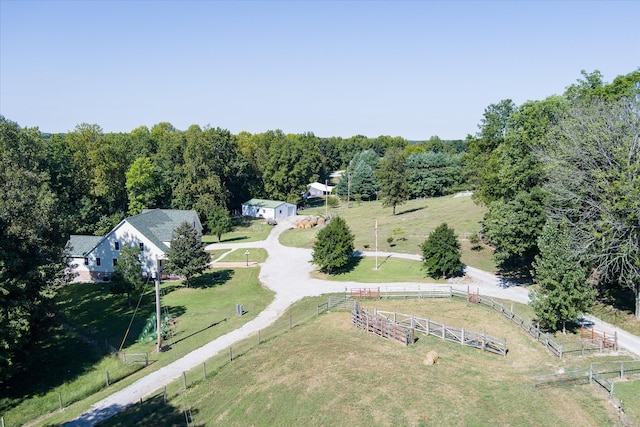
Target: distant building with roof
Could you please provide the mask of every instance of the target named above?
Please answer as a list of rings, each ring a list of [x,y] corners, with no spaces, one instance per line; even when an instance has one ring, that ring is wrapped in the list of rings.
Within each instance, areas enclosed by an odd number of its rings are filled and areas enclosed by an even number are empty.
[[[71,254],[70,268],[76,275],[75,281],[91,281],[108,280],[117,264],[121,248],[125,245],[141,248],[141,266],[143,275],[154,276],[157,269],[162,270],[162,266],[171,242],[174,230],[184,222],[190,223],[201,236],[202,232],[202,226],[197,214],[194,210],[178,210],[154,209],[144,211],[140,214],[129,217],[123,220],[104,236],[71,235],[67,244]]]
[[[306,197],[310,197],[327,196],[331,195],[335,186],[330,186],[319,182],[315,182],[307,185],[308,189],[307,193],[305,195]]]
[[[242,204],[242,215],[259,218],[272,219],[279,219],[297,215],[297,205],[281,201],[258,199],[252,199]]]

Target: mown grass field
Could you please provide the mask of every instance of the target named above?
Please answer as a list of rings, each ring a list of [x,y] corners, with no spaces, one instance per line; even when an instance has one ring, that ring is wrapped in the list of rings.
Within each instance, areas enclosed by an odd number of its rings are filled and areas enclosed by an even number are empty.
[[[534,389],[533,378],[537,375],[588,366],[590,359],[557,359],[499,314],[482,307],[457,300],[441,300],[380,300],[362,303],[368,308],[415,314],[507,339],[510,354],[504,357],[445,342],[433,337],[418,336],[417,344],[406,346],[369,335],[352,327],[349,312],[339,311],[322,315],[252,349],[207,377],[190,383],[186,393],[180,393],[182,383],[172,384],[169,388],[169,403],[165,405],[157,398],[136,406],[105,422],[104,426],[125,426],[134,421],[139,425],[152,425],[161,416],[163,425],[180,425],[185,422],[183,411],[188,407],[195,426],[218,425],[241,426],[340,425],[368,426],[377,425],[514,425],[593,426],[616,425],[616,416],[604,397],[591,385]],[[429,350],[435,350],[441,358],[435,366],[424,366],[423,361]]]
[[[355,237],[355,249],[362,251],[375,251],[375,236],[374,231],[377,219],[378,231],[378,250],[383,251],[416,254],[422,254],[419,246],[427,239],[430,232],[442,223],[446,223],[456,232],[462,245],[462,260],[465,264],[491,272],[496,271],[491,248],[484,246],[482,250],[472,251],[467,237],[482,230],[480,222],[486,212],[486,208],[475,204],[470,197],[461,197],[445,196],[436,198],[412,200],[396,208],[396,216],[392,215],[392,208],[382,208],[382,203],[378,201],[364,202],[351,202],[349,209],[344,202],[336,208],[328,208],[329,214],[338,215],[344,218]],[[312,248],[318,228],[313,229],[291,229],[282,234],[280,239],[281,243],[290,246]],[[326,213],[324,205],[299,211],[299,215],[315,215],[322,216]],[[390,244],[386,241],[390,237],[394,239]]]

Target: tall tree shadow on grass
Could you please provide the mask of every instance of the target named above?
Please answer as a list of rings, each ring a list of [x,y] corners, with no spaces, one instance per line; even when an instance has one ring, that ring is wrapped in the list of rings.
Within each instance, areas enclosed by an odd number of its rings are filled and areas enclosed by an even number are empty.
[[[411,213],[425,209],[426,209],[426,206],[422,206],[424,207],[417,207],[409,209],[404,210],[397,213],[397,215],[402,215]]]
[[[229,281],[236,272],[232,269],[222,269],[205,273],[199,276],[195,277],[191,280],[191,288],[210,288],[222,285]]]

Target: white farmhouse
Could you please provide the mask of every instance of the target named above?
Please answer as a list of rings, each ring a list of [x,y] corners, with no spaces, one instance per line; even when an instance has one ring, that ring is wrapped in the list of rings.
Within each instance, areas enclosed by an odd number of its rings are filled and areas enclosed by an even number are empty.
[[[118,262],[120,250],[124,245],[140,247],[142,273],[146,276],[154,276],[158,267],[162,270],[163,261],[172,239],[174,230],[185,221],[193,226],[201,236],[202,226],[195,210],[175,210],[155,209],[145,211],[141,214],[126,218],[104,236],[93,236],[71,235],[68,244],[71,256],[70,266],[73,272],[78,273],[74,281],[89,281],[108,280]]]
[[[272,219],[278,219],[297,215],[297,205],[281,201],[266,200],[260,199],[252,199],[242,204],[242,215],[259,218]]]

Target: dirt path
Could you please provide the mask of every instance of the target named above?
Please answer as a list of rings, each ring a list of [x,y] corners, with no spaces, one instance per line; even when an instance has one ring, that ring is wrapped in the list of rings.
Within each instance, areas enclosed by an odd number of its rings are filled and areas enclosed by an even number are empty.
[[[275,292],[274,301],[254,319],[240,328],[222,336],[176,361],[140,379],[131,385],[94,404],[89,410],[65,426],[92,426],[118,413],[124,408],[137,402],[180,377],[183,372],[199,365],[236,342],[257,333],[277,320],[290,305],[307,296],[315,296],[327,293],[342,292],[349,288],[361,287],[363,283],[351,282],[332,282],[311,278],[310,274],[314,267],[310,262],[312,250],[286,247],[280,244],[278,240],[280,233],[292,226],[294,217],[279,223],[264,241],[232,244],[211,244],[206,249],[265,248],[268,252],[268,258],[261,266],[259,278],[263,284]],[[507,299],[522,303],[528,303],[528,291],[518,286],[510,286],[494,275],[468,266],[465,278],[449,282],[452,287],[466,291],[468,287],[479,291],[481,295]],[[596,329],[604,330],[610,333],[618,332],[620,346],[640,356],[640,337],[624,332],[593,317],[586,317]],[[376,284],[382,290],[403,289],[412,290],[423,289],[437,285],[409,283],[388,283]],[[393,257],[420,260],[418,255],[378,252],[377,257]],[[225,265],[223,255],[214,264]],[[367,252],[364,256],[375,256],[375,253]]]

